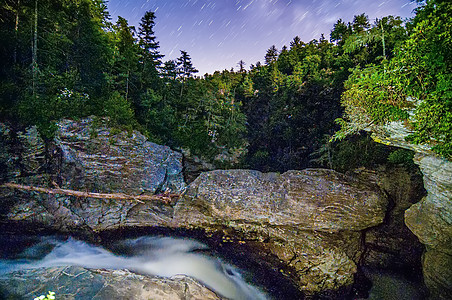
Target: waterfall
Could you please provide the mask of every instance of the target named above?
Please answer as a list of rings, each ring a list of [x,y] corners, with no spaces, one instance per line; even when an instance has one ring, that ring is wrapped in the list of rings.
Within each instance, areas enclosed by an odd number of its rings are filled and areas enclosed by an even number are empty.
[[[112,245],[113,251],[72,238],[63,241],[55,238],[43,238],[41,242],[27,249],[12,259],[0,260],[0,275],[18,270],[34,268],[64,266],[71,265],[95,269],[126,269],[140,274],[167,277],[183,274],[194,278],[224,297],[231,299],[244,300],[267,299],[266,295],[256,287],[245,281],[243,271],[212,255],[208,248],[205,244],[191,239],[181,238],[144,236],[139,238],[119,241]]]

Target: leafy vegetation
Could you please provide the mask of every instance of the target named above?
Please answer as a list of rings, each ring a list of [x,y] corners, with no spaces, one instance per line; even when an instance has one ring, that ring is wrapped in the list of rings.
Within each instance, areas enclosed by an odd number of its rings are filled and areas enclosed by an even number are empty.
[[[56,299],[55,294],[55,292],[49,291],[47,295],[42,295],[38,297],[34,298],[34,300],[54,300]]]
[[[450,4],[446,1],[429,1],[418,10],[416,18],[405,25],[399,17],[387,16],[372,23],[365,14],[355,16],[352,22],[338,21],[332,29],[329,42],[323,35],[317,40],[303,42],[298,36],[280,50],[271,45],[264,58],[265,63],[250,64],[247,72],[243,59],[238,62],[237,69],[219,71],[199,77],[188,52],[181,50],[179,58],[164,61],[154,29],[156,14],[150,11],[144,13],[138,28],[129,25],[126,19],[119,17],[115,24],[111,21],[104,0],[38,0],[4,0],[0,6],[0,60],[4,63],[0,73],[0,121],[19,119],[23,125],[35,124],[46,138],[51,138],[55,131],[56,121],[62,118],[80,118],[91,115],[108,118],[113,125],[124,130],[139,129],[155,142],[183,149],[225,166],[234,165],[268,171],[281,171],[316,166],[331,167],[343,171],[359,165],[367,165],[373,154],[375,161],[387,161],[390,152],[382,151],[367,137],[355,137],[333,142],[328,140],[340,127],[334,122],[337,118],[342,128],[336,136],[341,137],[394,120],[406,120],[415,131],[412,140],[419,143],[433,143],[440,154],[449,155],[451,147],[451,92],[450,73],[451,33]],[[411,119],[409,109],[416,108],[415,119]]]
[[[411,142],[431,145],[435,151],[446,157],[452,157],[452,78],[450,72],[452,68],[452,3],[448,1],[426,1],[425,5],[418,8],[416,16],[410,25],[410,35],[406,40],[395,48],[393,57],[384,60],[380,63],[367,66],[363,68],[356,68],[345,84],[346,90],[341,98],[345,107],[345,120],[340,120],[343,129],[335,136],[341,137],[360,130],[385,124],[390,121],[399,120],[404,122],[413,132],[408,138]],[[411,116],[409,111],[415,111]]]

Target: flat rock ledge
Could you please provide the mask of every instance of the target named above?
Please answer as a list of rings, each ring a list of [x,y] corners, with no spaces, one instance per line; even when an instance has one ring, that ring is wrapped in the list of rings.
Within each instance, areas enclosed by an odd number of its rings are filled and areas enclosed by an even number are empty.
[[[125,270],[109,270],[87,269],[79,267],[72,266],[66,267],[41,268],[14,272],[0,278],[0,299],[33,299],[52,291],[56,293],[56,299],[77,300],[134,299],[173,300],[184,300],[188,299],[199,300],[222,300],[215,293],[190,277],[180,275],[169,278],[139,275]]]
[[[245,240],[256,241],[269,252],[291,268],[289,276],[296,281],[301,290],[308,295],[326,291],[337,291],[341,288],[352,285],[362,251],[362,230],[382,223],[385,215],[387,200],[380,192],[371,186],[330,170],[318,169],[309,169],[301,171],[289,171],[283,174],[269,173],[247,170],[219,170],[203,173],[189,186],[183,198],[176,204],[173,221],[174,227],[202,228],[213,231],[219,228],[231,228],[243,233]]]

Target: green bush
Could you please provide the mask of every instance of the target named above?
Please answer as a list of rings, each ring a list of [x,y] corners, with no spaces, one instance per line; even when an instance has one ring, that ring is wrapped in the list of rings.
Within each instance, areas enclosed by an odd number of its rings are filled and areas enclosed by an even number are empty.
[[[53,300],[57,299],[55,297],[55,292],[49,291],[47,295],[42,295],[38,297],[34,298],[34,300]]]
[[[136,123],[133,110],[130,103],[121,96],[119,92],[115,92],[104,102],[104,112],[107,117],[109,117],[111,122],[115,125],[132,125]]]

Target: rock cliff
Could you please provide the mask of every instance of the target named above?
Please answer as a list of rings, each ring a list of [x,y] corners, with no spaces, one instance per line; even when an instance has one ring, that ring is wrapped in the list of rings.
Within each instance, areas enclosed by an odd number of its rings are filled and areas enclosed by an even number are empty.
[[[248,170],[213,171],[202,173],[186,190],[183,196],[174,204],[152,201],[123,200],[88,198],[13,190],[5,188],[0,189],[0,219],[4,222],[20,222],[70,232],[78,230],[94,232],[124,228],[159,227],[203,230],[207,233],[222,233],[225,242],[232,240],[258,250],[259,259],[269,261],[270,267],[275,268],[307,295],[323,294],[330,298],[343,297],[349,295],[363,250],[364,230],[382,223],[385,217],[388,200],[376,186],[329,170],[309,169],[301,171],[289,171],[283,174],[265,173]],[[59,123],[55,139],[46,145],[33,128],[15,136],[4,126],[0,136],[0,162],[7,167],[2,180],[38,186],[54,186],[81,191],[98,192],[119,192],[133,195],[161,193],[167,191],[180,192],[186,188],[182,178],[182,156],[168,148],[150,143],[138,132],[125,132],[115,133],[101,120],[86,119],[78,122],[66,120]]]
[[[244,240],[258,240],[261,246],[291,268],[290,277],[297,281],[300,288],[307,294],[312,294],[327,291],[333,292],[352,285],[362,251],[362,230],[381,223],[385,215],[387,199],[373,187],[333,171],[320,169],[309,169],[301,171],[290,171],[280,175],[275,173],[263,173],[247,170],[212,171],[201,174],[188,188],[183,198],[175,205],[174,226],[194,228],[232,228],[244,234]]]
[[[1,163],[7,167],[2,176],[4,181],[8,181],[42,187],[58,187],[80,191],[108,193],[123,193],[133,195],[151,195],[164,192],[181,193],[185,187],[182,172],[182,155],[170,149],[150,142],[139,132],[122,132],[116,133],[108,127],[105,120],[94,120],[90,118],[79,121],[64,120],[60,122],[54,140],[45,145],[34,126],[16,135],[3,124],[0,135]],[[21,221],[34,222],[67,231],[83,227],[98,230],[136,225],[149,226],[160,226],[172,218],[172,208],[157,201],[150,206],[137,200],[121,201],[110,199],[80,198],[63,195],[53,195],[15,190],[1,189],[0,214],[12,221]]]
[[[404,139],[411,133],[401,123],[393,122],[386,126],[382,132],[374,135],[374,141],[415,151],[414,163],[418,164],[423,175],[424,185],[428,195],[405,212],[405,223],[426,247],[426,251],[423,256],[422,263],[425,283],[429,289],[431,299],[449,299],[452,292],[452,254],[450,245],[452,244],[452,162],[438,156],[433,153],[428,145],[412,145]]]

